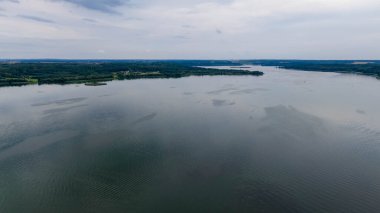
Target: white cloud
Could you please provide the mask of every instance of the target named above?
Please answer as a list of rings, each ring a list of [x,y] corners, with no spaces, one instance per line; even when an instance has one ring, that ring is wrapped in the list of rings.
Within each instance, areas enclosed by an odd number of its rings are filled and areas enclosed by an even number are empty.
[[[380,54],[380,13],[380,1],[370,0],[211,0],[207,1],[197,0],[138,0],[123,1],[119,0],[108,1],[44,0],[21,0],[17,2],[0,0],[1,13],[0,20],[0,58],[27,58],[46,57],[79,58],[255,58],[329,58],[333,59],[358,58],[376,59]]]

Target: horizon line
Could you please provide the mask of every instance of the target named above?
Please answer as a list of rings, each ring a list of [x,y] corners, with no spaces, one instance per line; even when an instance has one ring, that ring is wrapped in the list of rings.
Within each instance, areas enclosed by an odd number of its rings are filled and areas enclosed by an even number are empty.
[[[380,59],[273,59],[269,58],[247,59],[127,59],[129,58],[121,59],[99,58],[83,58],[79,59],[65,58],[0,58],[0,61],[5,61],[18,60],[22,61],[33,60],[39,61],[37,60],[44,61],[42,60],[51,61],[57,60],[72,61],[253,61],[266,60],[271,61],[269,60],[276,61],[380,61]]]

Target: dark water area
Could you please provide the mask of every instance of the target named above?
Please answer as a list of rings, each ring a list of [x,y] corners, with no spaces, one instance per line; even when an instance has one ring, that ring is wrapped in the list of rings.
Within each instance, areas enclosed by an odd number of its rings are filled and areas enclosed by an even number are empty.
[[[251,67],[266,73],[263,77],[245,76],[190,77],[178,79],[150,79],[127,81],[114,81],[100,87],[87,87],[83,85],[52,85],[0,88],[0,212],[380,212],[380,81],[370,77],[344,74],[294,71],[265,67]]]

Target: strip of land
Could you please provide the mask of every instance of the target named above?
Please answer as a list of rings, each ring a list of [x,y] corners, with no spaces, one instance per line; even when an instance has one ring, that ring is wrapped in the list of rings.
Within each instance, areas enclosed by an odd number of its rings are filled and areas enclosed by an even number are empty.
[[[157,78],[178,78],[190,76],[198,76],[233,75],[260,76],[264,73],[257,71],[235,70],[226,70],[202,68],[175,62],[139,61],[91,61],[87,62],[83,61],[19,61],[4,61],[0,63],[0,86],[12,86],[32,84],[57,84],[86,83],[89,85],[99,85],[99,82],[128,79]],[[210,63],[214,65],[215,63]]]
[[[275,66],[286,69],[309,71],[329,72],[346,73],[359,74],[364,75],[373,76],[380,79],[380,61],[376,60],[247,60],[245,61],[240,61],[240,63],[245,64],[257,65],[266,66]]]

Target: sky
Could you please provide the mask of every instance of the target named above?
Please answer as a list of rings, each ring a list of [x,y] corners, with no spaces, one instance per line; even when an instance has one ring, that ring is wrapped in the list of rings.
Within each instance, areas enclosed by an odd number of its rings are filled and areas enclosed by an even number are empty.
[[[374,0],[0,0],[0,59],[41,58],[85,59],[357,59],[380,59],[380,0]]]

